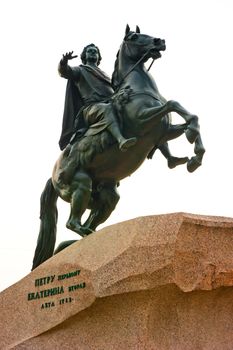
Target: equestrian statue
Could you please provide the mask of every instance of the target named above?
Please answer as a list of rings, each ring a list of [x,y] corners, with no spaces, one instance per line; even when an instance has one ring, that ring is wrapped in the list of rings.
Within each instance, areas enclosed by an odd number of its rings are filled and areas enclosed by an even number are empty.
[[[47,182],[41,197],[40,229],[32,267],[34,269],[53,255],[56,241],[57,209],[56,202],[59,197],[70,204],[70,213],[66,227],[84,237],[93,233],[99,225],[106,221],[116,206],[119,200],[119,195],[117,189],[121,180],[129,176],[141,166],[145,159],[152,158],[156,150],[160,150],[167,160],[169,169],[185,163],[189,172],[195,171],[202,163],[202,159],[205,152],[201,138],[198,117],[190,113],[175,100],[166,100],[160,93],[154,80],[144,64],[150,59],[155,60],[161,58],[161,52],[166,49],[165,40],[141,34],[138,25],[133,32],[127,24],[124,38],[117,55],[111,80],[99,67],[101,56],[99,49],[93,44],[86,46],[81,55],[82,64],[76,67],[72,67],[67,63],[76,57],[72,51],[64,54],[59,63],[58,71],[61,77],[67,79],[67,85],[61,137],[59,143],[62,152],[54,167],[52,176]],[[194,154],[191,158],[185,157],[181,158],[172,156],[167,142],[182,135],[184,133],[189,143],[194,144]],[[184,119],[184,123],[172,125],[170,112],[175,112]],[[90,213],[86,221],[82,224],[82,216],[88,208]],[[74,242],[75,241],[65,241],[60,250]]]

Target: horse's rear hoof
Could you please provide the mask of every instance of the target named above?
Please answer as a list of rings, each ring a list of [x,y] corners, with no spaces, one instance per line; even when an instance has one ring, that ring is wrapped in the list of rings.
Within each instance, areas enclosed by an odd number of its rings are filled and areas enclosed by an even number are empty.
[[[85,227],[86,226],[82,226],[79,230],[79,234],[83,237],[87,236],[92,233],[95,232],[89,228]]]
[[[54,254],[54,255],[58,253],[66,248],[72,244],[77,242],[79,240],[67,240],[69,241],[64,241],[60,243],[58,247],[55,249]]]

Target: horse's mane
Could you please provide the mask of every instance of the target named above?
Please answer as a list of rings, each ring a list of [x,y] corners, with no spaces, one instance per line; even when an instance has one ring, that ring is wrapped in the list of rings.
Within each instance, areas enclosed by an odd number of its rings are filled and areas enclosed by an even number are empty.
[[[114,90],[116,90],[119,84],[118,68],[117,70],[119,59],[119,54],[120,50],[119,49],[116,55],[116,58],[114,66],[114,70],[112,76],[111,83]]]
[[[112,76],[111,83],[114,90],[116,90],[119,86],[120,82],[118,73],[119,69],[118,68],[119,58],[119,54],[123,44],[122,42],[121,46],[116,55],[116,58],[114,66],[114,70]],[[125,35],[124,41],[128,39],[127,38],[134,32],[130,31],[129,32],[126,36]]]

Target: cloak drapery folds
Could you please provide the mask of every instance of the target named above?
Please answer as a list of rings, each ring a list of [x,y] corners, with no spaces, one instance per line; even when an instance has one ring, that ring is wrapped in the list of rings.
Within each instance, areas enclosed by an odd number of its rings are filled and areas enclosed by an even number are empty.
[[[85,65],[81,65],[78,67],[69,67],[69,77],[66,89],[65,102],[61,136],[59,142],[60,149],[63,150],[69,142],[72,136],[76,131],[87,127],[81,115],[82,108],[95,103],[108,99],[113,95],[113,91],[109,77],[101,70],[97,67],[93,68]],[[84,101],[82,97],[83,94],[80,92],[84,90]]]
[[[62,130],[59,142],[60,149],[62,150],[66,147],[70,140],[72,135],[74,132],[74,124],[75,118],[83,104],[82,101],[81,97],[78,90],[73,81],[73,80],[69,79],[67,83],[66,89],[65,100],[64,111],[63,115]]]

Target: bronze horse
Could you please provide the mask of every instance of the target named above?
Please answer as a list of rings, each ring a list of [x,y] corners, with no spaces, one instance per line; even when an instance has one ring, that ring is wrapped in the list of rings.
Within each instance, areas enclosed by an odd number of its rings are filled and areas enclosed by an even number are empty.
[[[56,238],[57,211],[56,204],[58,196],[70,203],[71,209],[67,227],[83,236],[87,235],[95,231],[96,227],[107,220],[119,200],[117,189],[118,184],[121,180],[130,175],[140,167],[149,154],[166,142],[178,137],[184,133],[190,143],[194,143],[194,150],[195,154],[187,163],[188,171],[192,172],[200,166],[205,151],[201,139],[197,116],[191,114],[176,101],[164,101],[161,96],[154,80],[146,69],[144,64],[149,58],[156,59],[162,56],[160,52],[166,49],[164,40],[141,34],[139,28],[134,33],[127,25],[125,36],[118,53],[112,78],[112,83],[116,90],[112,100],[118,110],[122,125],[122,131],[125,137],[137,136],[137,143],[125,152],[120,151],[116,142],[106,130],[91,136],[87,133],[78,141],[68,146],[61,154],[54,167],[52,178],[49,179],[41,196],[41,226],[33,263],[33,269],[53,255]],[[71,161],[77,165],[74,173],[68,183],[62,180],[62,175]],[[176,112],[185,120],[185,124],[172,125],[169,116],[169,112]],[[90,209],[90,215],[84,224],[80,223],[85,210]],[[124,94],[127,95],[123,103],[119,102]]]

